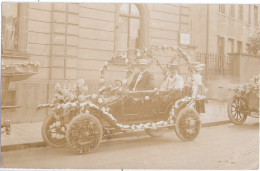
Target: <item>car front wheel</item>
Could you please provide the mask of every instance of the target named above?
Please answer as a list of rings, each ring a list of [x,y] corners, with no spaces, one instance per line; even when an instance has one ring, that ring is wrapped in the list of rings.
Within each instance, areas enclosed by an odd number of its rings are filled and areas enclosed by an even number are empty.
[[[201,123],[200,121],[198,112],[195,109],[191,108],[183,108],[185,109],[181,109],[176,118],[175,123],[175,131],[177,135],[181,140],[186,141],[191,141],[195,139],[198,135],[200,131]]]
[[[70,145],[75,152],[81,154],[88,153],[96,148],[97,148],[101,141],[103,132],[102,131],[102,126],[100,122],[95,116],[88,114],[81,114],[75,117],[74,117],[68,126],[67,133],[66,131],[67,136],[66,136],[68,144]]]

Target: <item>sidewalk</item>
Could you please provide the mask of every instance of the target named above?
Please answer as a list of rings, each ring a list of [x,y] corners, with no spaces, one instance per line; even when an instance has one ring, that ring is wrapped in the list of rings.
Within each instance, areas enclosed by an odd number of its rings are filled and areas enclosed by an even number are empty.
[[[6,151],[34,147],[46,146],[42,138],[41,133],[42,122],[36,122],[34,123],[33,123],[12,124],[11,133],[11,135],[6,135],[3,133],[1,133],[1,149],[2,151]],[[202,122],[202,126],[205,127],[212,126],[229,123],[229,121],[226,110],[226,106],[227,104],[223,102],[213,100],[209,100],[205,105],[205,114],[201,114],[200,117]]]

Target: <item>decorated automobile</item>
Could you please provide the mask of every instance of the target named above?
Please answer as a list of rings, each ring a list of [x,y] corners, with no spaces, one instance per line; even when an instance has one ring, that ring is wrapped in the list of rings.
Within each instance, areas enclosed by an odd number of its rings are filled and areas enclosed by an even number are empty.
[[[105,62],[103,67],[100,70],[100,88],[98,93],[94,94],[89,94],[87,84],[83,79],[63,85],[57,84],[53,102],[50,104],[42,104],[38,107],[53,107],[53,113],[44,120],[42,128],[42,136],[46,143],[53,147],[62,147],[68,144],[76,152],[81,154],[90,152],[98,146],[104,136],[120,133],[124,133],[136,131],[144,131],[149,135],[153,137],[162,136],[164,128],[173,128],[180,139],[184,141],[190,141],[195,139],[199,135],[201,124],[199,113],[204,113],[204,101],[206,97],[201,95],[192,96],[192,86],[188,84],[182,84],[181,77],[179,83],[180,87],[173,87],[167,88],[166,84],[154,86],[154,83],[158,83],[152,73],[142,69],[144,67],[153,65],[160,69],[164,81],[171,78],[166,76],[169,74],[169,68],[161,64],[156,54],[158,51],[167,52],[165,51],[174,52],[174,55],[169,57],[168,64],[179,58],[186,62],[191,75],[197,68],[193,65],[189,56],[178,47],[170,47],[165,45],[163,46],[157,46],[142,50],[137,49],[133,49],[117,52],[110,61]],[[109,71],[109,66],[120,64],[126,68],[124,71],[125,78],[121,80],[116,80],[110,84],[106,84],[105,77],[105,73]],[[107,77],[112,77],[112,75],[107,75]]]
[[[251,78],[248,83],[244,84],[235,85],[233,89],[234,94],[233,98],[229,101],[227,109],[229,118],[232,123],[239,125],[243,124],[246,120],[248,115],[249,116],[255,118],[259,118],[259,76],[254,76],[256,77]]]

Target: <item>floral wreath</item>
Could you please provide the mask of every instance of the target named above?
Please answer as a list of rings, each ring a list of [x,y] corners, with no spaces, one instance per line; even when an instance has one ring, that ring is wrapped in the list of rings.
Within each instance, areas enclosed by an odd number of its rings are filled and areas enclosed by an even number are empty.
[[[133,72],[134,68],[136,65],[138,59],[144,57],[149,59],[153,62],[155,62],[157,66],[161,69],[165,77],[167,73],[167,72],[161,64],[154,54],[158,51],[165,51],[163,52],[169,51],[173,51],[177,52],[178,56],[183,57],[183,58],[191,69],[192,71],[196,71],[196,69],[192,64],[190,56],[185,52],[181,49],[176,46],[172,47],[167,45],[159,46],[160,45],[156,46],[153,46],[149,48],[145,48],[144,50],[136,49],[128,49],[123,51],[119,51],[114,54],[111,59],[111,60],[105,62],[103,66],[99,71],[100,71],[100,84],[102,85],[105,83],[104,74],[105,71],[108,70],[108,66],[114,64],[118,64],[116,63],[121,62],[121,64],[128,64],[128,67],[126,71],[127,73],[127,77],[131,75]],[[168,63],[173,63],[176,57],[172,56],[170,62]],[[127,56],[135,56],[132,60]],[[126,79],[124,79],[122,83],[126,84]]]

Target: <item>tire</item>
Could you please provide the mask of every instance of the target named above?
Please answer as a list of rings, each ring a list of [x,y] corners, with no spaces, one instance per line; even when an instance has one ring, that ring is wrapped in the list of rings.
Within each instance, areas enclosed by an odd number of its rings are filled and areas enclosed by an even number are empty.
[[[146,134],[147,134],[152,137],[159,137],[163,135],[164,133],[162,129],[160,128],[156,128],[158,129],[145,129]]]
[[[48,116],[47,117],[44,121],[42,126],[41,133],[44,140],[49,146],[53,147],[58,148],[66,146],[67,142],[66,141],[65,135],[66,131],[66,126],[64,125],[59,121],[58,121],[54,118],[54,114],[52,114]]]
[[[243,109],[245,108],[245,104],[242,99],[241,99],[237,97],[233,97],[228,103],[227,110],[228,116],[231,122],[237,125],[241,125],[242,124],[246,121],[247,117],[247,115],[243,113]]]
[[[198,135],[200,131],[201,125],[198,112],[195,109],[191,108],[184,108],[180,110],[176,118],[175,123],[175,131],[178,137],[183,141],[191,141],[195,139]]]
[[[100,143],[102,138],[103,132],[102,126],[100,122],[95,116],[88,114],[81,114],[71,119],[73,120],[69,123],[68,128],[66,134],[67,141],[68,143],[75,152],[79,154],[83,154],[88,153],[96,148],[97,148]]]

